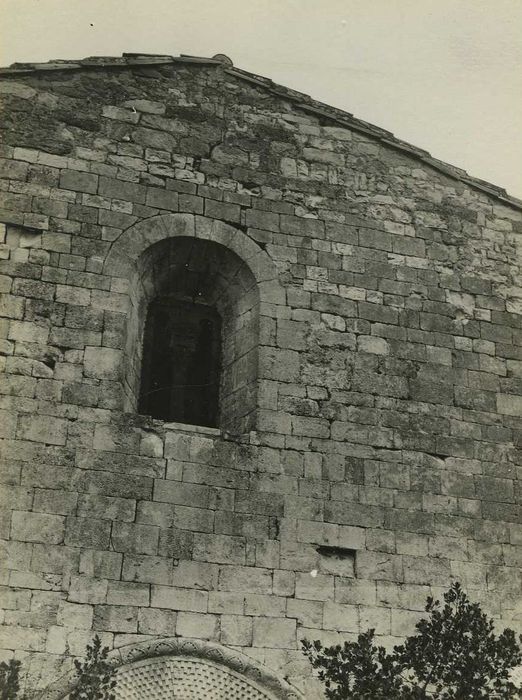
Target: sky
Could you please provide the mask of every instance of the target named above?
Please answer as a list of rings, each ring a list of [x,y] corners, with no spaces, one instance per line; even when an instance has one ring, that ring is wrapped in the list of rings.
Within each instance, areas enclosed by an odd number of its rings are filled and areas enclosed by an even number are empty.
[[[220,52],[228,55],[237,67],[257,73],[393,132],[398,137],[430,152],[435,157],[467,170],[469,174],[506,188],[509,194],[522,197],[522,0],[0,0],[0,64],[82,58],[91,55],[119,56],[123,52],[143,52],[175,55],[186,54],[211,57]]]

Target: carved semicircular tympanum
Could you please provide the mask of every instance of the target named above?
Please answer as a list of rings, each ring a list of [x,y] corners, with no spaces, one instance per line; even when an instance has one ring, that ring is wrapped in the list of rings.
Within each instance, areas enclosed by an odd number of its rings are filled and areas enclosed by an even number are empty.
[[[120,669],[115,694],[117,700],[142,700],[146,698],[152,700],[275,700],[277,696],[253,681],[237,673],[231,669],[199,658],[172,656],[165,656],[142,660]]]
[[[304,700],[298,690],[280,678],[269,669],[239,652],[217,644],[190,639],[176,638],[163,638],[130,645],[113,651],[109,656],[110,663],[115,667],[117,683],[114,692],[117,700]],[[63,693],[51,697],[64,697]]]

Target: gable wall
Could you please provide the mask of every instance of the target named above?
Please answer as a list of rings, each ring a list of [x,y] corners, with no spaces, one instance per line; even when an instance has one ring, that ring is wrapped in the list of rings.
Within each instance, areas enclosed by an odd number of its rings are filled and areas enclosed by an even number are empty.
[[[355,131],[324,123],[258,88],[228,77],[220,68],[170,68],[31,75],[0,83],[4,107],[0,215],[6,237],[1,252],[2,367],[0,428],[3,436],[2,595],[5,601],[0,641],[6,655],[31,653],[34,666],[58,664],[65,653],[80,654],[96,629],[110,646],[160,635],[197,637],[239,648],[304,688],[308,667],[299,649],[299,638],[346,639],[372,626],[385,644],[411,632],[428,594],[439,595],[456,579],[504,625],[520,627],[521,561],[520,477],[522,426],[522,293],[520,285],[522,214]],[[279,279],[262,284],[257,431],[239,437],[183,429],[122,412],[121,362],[129,300],[127,278],[103,265],[107,255],[128,227],[167,212],[180,214],[204,231],[230,225],[272,260]],[[320,544],[353,550],[340,560],[316,552]]]

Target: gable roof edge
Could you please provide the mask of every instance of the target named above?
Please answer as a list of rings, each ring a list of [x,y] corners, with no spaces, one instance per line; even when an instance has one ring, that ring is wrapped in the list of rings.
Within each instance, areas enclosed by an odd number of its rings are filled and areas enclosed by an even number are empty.
[[[184,55],[176,56],[136,53],[123,53],[121,57],[89,57],[75,61],[55,60],[43,63],[15,63],[8,67],[0,69],[0,77],[12,78],[18,75],[24,75],[46,71],[73,71],[91,68],[131,68],[137,66],[165,65],[179,63],[187,63],[199,65],[223,66],[225,73],[260,87],[278,97],[292,102],[300,109],[312,115],[335,122],[341,126],[373,138],[385,146],[398,150],[443,174],[498,200],[504,205],[522,209],[522,200],[508,194],[504,188],[472,176],[462,169],[433,157],[429,152],[399,139],[391,132],[355,117],[350,113],[315,100],[308,95],[275,83],[271,79],[234,67],[230,67],[220,58],[210,58]]]

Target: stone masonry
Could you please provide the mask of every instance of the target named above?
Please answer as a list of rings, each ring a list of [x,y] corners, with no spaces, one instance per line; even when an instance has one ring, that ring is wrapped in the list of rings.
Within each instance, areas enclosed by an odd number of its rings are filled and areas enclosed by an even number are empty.
[[[300,648],[300,639],[345,640],[372,626],[383,644],[392,644],[413,630],[429,593],[438,596],[456,580],[503,626],[521,631],[522,301],[521,271],[522,203],[378,129],[219,60],[128,55],[120,59],[16,66],[1,72],[0,299],[1,577],[0,645],[3,658],[19,657],[42,686],[63,669],[63,656],[81,655],[96,632],[111,648],[168,635],[208,640],[239,650],[290,681],[309,698],[322,697]],[[151,247],[188,239],[211,241],[226,259],[238,259],[254,283],[247,326],[232,323],[242,295],[229,304],[235,346],[248,341],[249,363],[234,366],[231,387],[248,386],[248,424],[232,420],[230,430],[171,424],[138,415],[132,387],[140,380],[143,263]]]

